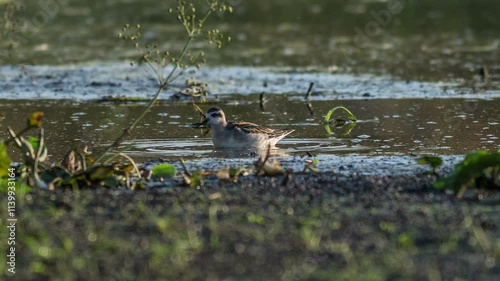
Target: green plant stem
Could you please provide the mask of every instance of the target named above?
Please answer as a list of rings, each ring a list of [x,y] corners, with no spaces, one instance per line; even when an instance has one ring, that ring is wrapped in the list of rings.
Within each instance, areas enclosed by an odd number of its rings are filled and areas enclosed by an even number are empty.
[[[337,106],[329,111],[325,117],[324,122],[325,126],[327,124],[329,124],[331,116],[336,110],[343,110],[348,116],[351,121],[356,122],[357,120],[355,116],[346,108],[342,106]]]
[[[168,84],[175,80],[179,77],[184,73],[186,69],[194,65],[192,64],[184,69],[177,75],[173,77],[171,76],[174,74],[185,55],[188,47],[190,43],[195,37],[196,30],[188,30],[187,28],[188,37],[189,35],[188,39],[183,47],[183,48],[179,57],[173,69],[165,79],[165,83]],[[209,2],[206,3],[209,5],[209,9],[201,21],[200,20],[200,25],[203,25],[204,23],[212,13],[213,11],[210,6]]]
[[[190,33],[188,39],[186,42],[177,61],[177,62],[172,70],[169,74],[164,81],[164,84],[169,84],[177,78],[178,77],[174,77],[173,79],[171,79],[173,74],[174,74],[182,60],[187,51],[187,49],[189,45],[194,38],[195,37],[191,34]]]
[[[33,128],[31,127],[27,127],[25,128],[18,133],[14,135],[16,136],[20,136],[19,137],[23,135],[23,134],[27,132],[31,129]],[[15,137],[12,137],[10,138],[5,141],[4,142],[5,145],[7,145],[11,142],[15,140]]]
[[[158,76],[159,82],[160,84],[156,93],[154,97],[150,101],[147,107],[135,121],[125,129],[123,131],[121,135],[95,160],[95,163],[99,163],[105,156],[108,153],[114,148],[118,147],[125,137],[131,134],[131,132],[137,125],[145,116],[154,105],[163,91],[164,90],[169,88],[169,84],[179,76],[172,78],[172,76],[176,71],[180,62],[183,58],[187,51],[189,45],[194,37],[190,35],[187,40],[180,54],[176,64],[167,77],[162,81],[161,76]]]
[[[96,164],[100,162],[105,156],[108,153],[114,148],[118,147],[125,137],[131,134],[132,131],[137,125],[145,116],[150,110],[154,105],[163,91],[169,88],[170,83],[171,83],[181,75],[173,76],[181,64],[184,57],[190,44],[195,37],[195,34],[200,31],[196,29],[191,30],[187,29],[188,37],[179,55],[173,68],[168,75],[164,78],[163,74],[156,70],[151,63],[147,60],[148,65],[151,67],[157,76],[159,84],[158,90],[154,96],[150,101],[147,107],[135,121],[123,130],[122,134],[109,146],[105,150],[94,162]],[[209,9],[203,18],[200,22],[200,26],[204,23],[213,12],[212,7],[209,7]]]
[[[114,148],[115,148],[120,145],[120,144],[126,136],[130,135],[132,130],[137,126],[137,125],[145,116],[154,105],[159,97],[159,95],[168,87],[164,84],[163,84],[159,86],[157,91],[155,95],[150,101],[147,107],[135,121],[125,129],[123,131],[121,135],[95,160],[95,163],[99,163],[104,157],[107,153],[108,153]]]
[[[157,77],[159,85],[162,85],[163,83],[163,76],[161,72],[161,67],[160,69],[156,69],[149,60],[148,58],[146,61],[146,62],[148,65],[152,70]]]

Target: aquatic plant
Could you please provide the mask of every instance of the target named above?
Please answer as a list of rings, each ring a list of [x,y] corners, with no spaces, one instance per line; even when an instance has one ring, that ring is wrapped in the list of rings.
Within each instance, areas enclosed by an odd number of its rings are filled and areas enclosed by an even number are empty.
[[[331,130],[330,126],[332,123],[336,126],[342,126],[346,124],[348,125],[345,131],[345,135],[348,135],[355,126],[357,121],[357,119],[351,111],[343,106],[337,106],[328,111],[328,112],[325,117],[323,123],[324,127],[328,134],[332,134],[332,130]],[[346,113],[348,117],[350,122],[347,121],[343,119],[339,119],[331,120],[332,114],[338,110],[342,111]]]
[[[466,190],[472,187],[482,189],[495,189],[500,190],[500,152],[477,151],[466,155],[465,159],[456,165],[453,172],[448,176],[434,183],[434,187],[440,189],[446,188],[454,191],[458,198],[461,198]]]
[[[440,179],[433,184],[434,188],[439,189],[445,189],[452,190],[458,198],[462,198],[465,191],[470,188],[487,189],[493,189],[500,190],[500,151],[494,152],[478,151],[467,154],[463,161],[455,165],[453,172],[446,177]],[[433,169],[432,173],[438,175],[438,167],[442,164],[442,160],[438,157],[423,157],[418,159],[419,164],[427,164],[431,165]]]
[[[194,40],[204,39],[220,48],[224,42],[230,41],[231,37],[226,37],[221,33],[219,29],[212,29],[206,30],[205,25],[207,21],[214,12],[232,12],[234,9],[223,0],[188,1],[184,0],[178,0],[176,9],[169,9],[168,13],[176,18],[184,28],[186,38],[183,46],[181,50],[177,52],[169,50],[160,50],[157,44],[147,45],[143,46],[140,40],[142,36],[141,27],[140,23],[134,26],[126,24],[118,35],[118,38],[132,44],[134,48],[138,51],[139,57],[138,61],[146,64],[153,73],[158,84],[158,88],[145,109],[129,126],[124,129],[121,135],[117,137],[115,141],[97,157],[96,162],[101,162],[107,154],[120,145],[125,138],[132,134],[133,129],[138,125],[149,111],[154,105],[163,91],[170,88],[173,81],[174,81],[183,75],[187,69],[194,67],[198,68],[206,62],[205,55],[203,51],[196,53],[190,52],[190,46]],[[164,72],[167,66],[172,66],[165,74]]]

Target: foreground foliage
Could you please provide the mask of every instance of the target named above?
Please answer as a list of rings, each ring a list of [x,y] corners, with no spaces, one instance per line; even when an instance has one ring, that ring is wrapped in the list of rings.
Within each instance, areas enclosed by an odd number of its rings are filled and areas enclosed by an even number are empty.
[[[493,189],[500,190],[500,151],[496,152],[478,151],[466,155],[465,159],[456,165],[454,170],[451,174],[444,178],[440,179],[434,183],[434,187],[438,189],[449,189],[454,191],[458,198],[461,198],[466,190],[470,188],[487,189]],[[428,164],[432,166],[434,174],[438,175],[438,167],[442,164],[442,160],[438,157],[423,157],[419,159],[419,163],[424,164]]]
[[[432,177],[426,176],[401,178],[369,176],[341,176],[330,173],[296,175],[286,187],[280,187],[280,177],[241,177],[237,184],[207,181],[202,189],[182,188],[151,189],[143,192],[132,192],[103,189],[49,192],[38,189],[18,198],[19,216],[17,233],[19,262],[15,280],[203,280],[208,276],[215,280],[372,280],[487,280],[498,275],[500,255],[500,226],[498,218],[498,197],[464,203],[442,192],[430,191],[422,186],[431,183]],[[0,271],[5,272],[5,254],[0,259]],[[0,252],[6,252],[7,243],[0,243]],[[6,196],[0,196],[0,204],[6,206]]]

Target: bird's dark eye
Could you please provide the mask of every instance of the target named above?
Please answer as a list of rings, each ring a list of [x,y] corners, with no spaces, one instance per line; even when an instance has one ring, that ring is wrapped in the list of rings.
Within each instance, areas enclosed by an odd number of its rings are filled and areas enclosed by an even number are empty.
[[[210,114],[213,118],[218,118],[222,117],[222,114],[218,112],[214,112]]]

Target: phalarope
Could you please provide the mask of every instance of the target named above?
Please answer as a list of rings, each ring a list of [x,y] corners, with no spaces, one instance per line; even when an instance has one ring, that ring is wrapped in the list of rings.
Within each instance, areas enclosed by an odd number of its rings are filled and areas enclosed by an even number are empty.
[[[274,147],[276,143],[289,134],[296,130],[283,130],[266,128],[259,125],[247,122],[228,122],[224,113],[221,108],[215,107],[209,109],[206,113],[206,119],[201,122],[197,127],[206,124],[211,125],[211,136],[213,144],[216,148],[244,149],[247,148],[265,148],[269,146]]]

